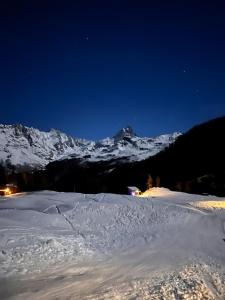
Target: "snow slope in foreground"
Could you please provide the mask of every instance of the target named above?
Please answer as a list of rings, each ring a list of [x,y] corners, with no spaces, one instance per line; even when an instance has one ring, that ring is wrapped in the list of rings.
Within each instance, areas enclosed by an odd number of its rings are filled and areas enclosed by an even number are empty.
[[[166,189],[154,189],[149,198],[136,198],[131,196],[108,194],[88,195],[72,193],[61,193],[46,191],[15,195],[0,200],[0,299],[6,299],[191,299],[225,299],[224,281],[225,261],[224,223],[225,219],[225,199],[208,196],[191,195],[182,193],[172,192]]]

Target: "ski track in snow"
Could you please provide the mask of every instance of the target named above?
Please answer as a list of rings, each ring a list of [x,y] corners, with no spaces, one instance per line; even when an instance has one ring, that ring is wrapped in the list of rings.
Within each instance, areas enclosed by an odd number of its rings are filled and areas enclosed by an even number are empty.
[[[139,198],[125,195],[104,194],[90,195],[71,193],[60,193],[49,191],[36,192],[0,198],[0,299],[138,299],[177,299],[225,299],[224,281],[225,267],[225,210],[225,199],[212,196],[193,195],[173,192],[162,188],[152,190],[152,197]]]
[[[61,217],[62,215],[65,220],[69,225],[70,227],[71,225],[71,228],[74,232],[75,230],[75,229],[72,223],[61,211],[59,207],[60,206],[55,205],[57,206],[55,206],[56,208],[59,215],[60,213]]]

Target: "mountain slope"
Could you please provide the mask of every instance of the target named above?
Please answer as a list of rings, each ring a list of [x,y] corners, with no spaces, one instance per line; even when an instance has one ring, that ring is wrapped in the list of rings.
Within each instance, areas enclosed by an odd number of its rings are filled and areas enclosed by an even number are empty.
[[[24,168],[27,169],[39,169],[44,167],[50,162],[67,158],[76,158],[91,161],[96,161],[109,160],[117,158],[125,158],[128,160],[141,160],[153,155],[162,150],[170,144],[174,142],[181,133],[168,134],[153,138],[139,137],[134,133],[131,127],[124,128],[120,131],[112,138],[107,138],[97,142],[74,138],[54,129],[48,132],[39,131],[38,129],[31,128],[21,125],[0,125],[0,163],[7,167],[14,166],[18,169]]]
[[[84,146],[89,145],[89,142],[82,140],[76,140],[69,136],[65,134],[53,129],[49,132],[42,132],[37,129],[31,128],[21,125],[0,125],[0,159],[2,164],[7,166],[11,165],[16,166],[28,166],[31,168],[39,168],[44,166],[50,162],[55,160],[64,155],[80,151]]]

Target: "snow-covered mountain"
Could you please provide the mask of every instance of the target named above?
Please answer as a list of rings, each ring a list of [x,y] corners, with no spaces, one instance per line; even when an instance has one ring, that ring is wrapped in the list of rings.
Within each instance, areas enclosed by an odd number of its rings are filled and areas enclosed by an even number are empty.
[[[83,139],[74,138],[63,133],[57,130],[53,129],[48,132],[44,132],[37,129],[28,127],[21,125],[0,125],[0,163],[5,166],[12,166],[32,168],[43,168],[50,162],[61,159],[70,158],[79,158],[91,161],[95,161],[108,160],[118,158],[125,158],[129,160],[141,160],[154,155],[175,141],[180,134],[176,132],[172,134],[167,134],[152,138],[144,137],[139,137],[134,133],[133,129],[129,126],[120,130],[115,136],[98,141],[90,141]]]

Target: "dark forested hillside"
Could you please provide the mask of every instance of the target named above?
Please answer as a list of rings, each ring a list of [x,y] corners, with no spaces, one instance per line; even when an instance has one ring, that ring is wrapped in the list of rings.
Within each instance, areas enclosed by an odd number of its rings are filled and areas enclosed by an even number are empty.
[[[225,150],[224,142],[225,128],[225,116],[194,127],[186,133],[178,138],[175,143],[155,156],[134,166],[133,174],[145,174],[145,176],[149,173],[155,180],[157,176],[160,176],[162,185],[175,189],[190,192],[197,192],[215,193],[220,195],[225,194],[225,160],[224,156]]]

